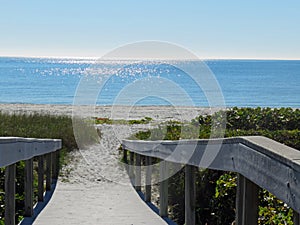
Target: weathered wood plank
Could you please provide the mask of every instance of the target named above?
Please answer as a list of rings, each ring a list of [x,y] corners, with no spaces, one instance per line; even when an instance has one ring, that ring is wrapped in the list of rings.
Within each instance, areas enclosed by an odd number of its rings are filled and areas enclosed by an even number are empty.
[[[129,157],[130,157],[129,161],[130,159],[129,166],[129,177],[131,181],[131,182],[134,186],[135,182],[135,177],[134,170],[134,166],[135,162],[134,164],[135,153],[132,152],[131,151]]]
[[[294,225],[300,225],[300,217],[298,212],[294,211],[293,212],[293,221]]]
[[[235,218],[236,225],[242,225],[243,219],[243,205],[244,197],[243,199],[244,193],[244,181],[245,177],[240,174],[237,174],[237,183],[236,200],[236,220]]]
[[[52,160],[51,153],[47,153],[49,154],[46,154],[45,159],[46,157],[46,189],[47,191],[51,190],[51,174]]]
[[[38,157],[38,200],[39,202],[43,202],[44,200],[44,157],[43,155]]]
[[[195,225],[195,220],[196,194],[196,189],[195,174],[196,168],[193,166],[186,165],[185,168],[185,225]]]
[[[141,156],[140,154],[136,154],[135,169],[135,187],[136,191],[141,191]]]
[[[145,160],[146,164],[146,174],[145,183],[146,181],[145,190],[145,201],[147,202],[151,202],[151,189],[152,167],[152,158],[148,156],[147,155]]]
[[[0,157],[0,167],[5,167],[13,164],[22,160],[26,160],[37,156],[49,153],[57,150],[61,148],[61,139],[36,139],[32,138],[10,137],[0,137],[0,154],[6,157]]]
[[[237,215],[236,224],[239,225],[257,225],[258,223],[258,195],[259,187],[251,181],[241,175],[240,174],[238,179],[239,179],[238,183],[239,187],[237,193]]]
[[[159,215],[162,217],[167,217],[168,215],[168,186],[169,170],[169,166],[167,161],[161,161],[160,164],[160,178],[159,191],[160,195],[159,196]]]
[[[57,178],[57,155],[56,157],[57,153],[58,152],[52,152],[51,155],[51,171],[52,169],[51,173],[52,183],[54,183]]]
[[[7,166],[5,170],[5,219],[5,225],[15,225],[15,190],[16,168],[16,164],[12,164],[12,165]]]
[[[127,156],[128,150],[124,149],[123,150],[123,162],[126,164],[128,164],[128,160]]]
[[[32,158],[25,161],[25,177],[24,182],[25,180],[24,189],[25,189],[24,192],[25,205],[24,216],[27,217],[31,217],[33,214],[33,158]]]

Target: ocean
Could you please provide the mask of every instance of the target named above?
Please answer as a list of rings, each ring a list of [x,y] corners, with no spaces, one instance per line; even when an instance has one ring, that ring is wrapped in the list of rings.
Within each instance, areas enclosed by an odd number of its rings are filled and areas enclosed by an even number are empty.
[[[221,96],[225,106],[254,107],[287,107],[300,108],[300,60],[204,60],[206,73],[190,69],[196,73],[192,76],[181,68],[193,68],[195,61],[178,61],[174,62],[162,61],[143,62],[135,61],[100,61],[96,63],[91,59],[65,59],[43,58],[24,58],[0,57],[0,103],[62,104],[71,104],[78,102],[85,104],[110,105],[114,104],[125,105],[174,105],[197,106],[215,106],[220,103],[213,98]]]

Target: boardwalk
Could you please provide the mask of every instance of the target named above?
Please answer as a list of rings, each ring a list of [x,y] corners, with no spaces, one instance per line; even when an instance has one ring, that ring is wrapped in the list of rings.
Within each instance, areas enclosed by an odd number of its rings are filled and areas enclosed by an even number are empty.
[[[147,224],[151,225],[156,224],[166,224],[166,222],[147,206],[142,200],[132,186],[129,180],[127,173],[122,165],[119,165],[118,153],[117,149],[120,143],[118,139],[126,137],[131,134],[144,127],[129,128],[128,126],[122,126],[114,127],[105,125],[101,127],[103,135],[100,144],[92,146],[84,150],[73,152],[73,159],[69,165],[63,169],[62,174],[58,181],[56,189],[50,201],[35,220],[34,225],[54,225],[71,224],[116,225],[120,224],[124,225]]]
[[[34,223],[36,225],[45,225],[80,224],[119,225],[136,225],[145,224],[154,225],[166,224],[166,222],[153,212],[140,198],[133,188],[127,185],[125,186],[111,182],[103,183],[100,185],[89,187],[78,184],[65,184],[59,182],[52,198],[44,210],[43,210]]]

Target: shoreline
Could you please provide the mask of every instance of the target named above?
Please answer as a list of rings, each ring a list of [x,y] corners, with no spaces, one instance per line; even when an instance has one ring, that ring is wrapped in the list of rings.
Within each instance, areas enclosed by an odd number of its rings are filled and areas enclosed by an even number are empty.
[[[172,120],[189,121],[199,115],[204,114],[211,114],[223,108],[198,107],[188,106],[129,106],[121,105],[103,106],[83,105],[79,106],[69,105],[41,104],[34,104],[12,103],[4,104],[0,103],[0,112],[4,113],[13,114],[29,114],[36,113],[50,115],[61,115],[81,117],[87,118],[90,117],[98,117],[114,119],[141,119],[147,117],[151,117],[155,121],[165,121]]]
[[[127,120],[136,119],[138,120],[147,117],[151,117],[153,121],[162,122],[173,120],[181,121],[183,122],[190,121],[200,115],[209,115],[221,110],[233,108],[231,107],[215,107],[181,106],[154,105],[152,106],[143,105],[139,106],[113,105],[72,105],[50,104],[38,104],[16,103],[0,103],[0,112],[10,114],[33,114],[35,113],[47,115],[55,115],[88,118],[95,117]],[[295,110],[300,108],[291,108]],[[273,109],[277,107],[269,107]],[[237,108],[243,108],[242,106]]]

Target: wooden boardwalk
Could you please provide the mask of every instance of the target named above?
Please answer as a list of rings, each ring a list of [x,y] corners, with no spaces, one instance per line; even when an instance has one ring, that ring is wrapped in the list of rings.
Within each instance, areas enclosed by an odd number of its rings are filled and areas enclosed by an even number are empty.
[[[156,225],[168,224],[145,204],[139,196],[132,186],[117,184],[113,182],[104,182],[100,184],[92,186],[87,186],[79,184],[71,184],[58,182],[56,189],[50,201],[35,220],[34,225],[49,225],[76,224],[80,225],[84,224],[103,225],[139,225],[143,224]]]

